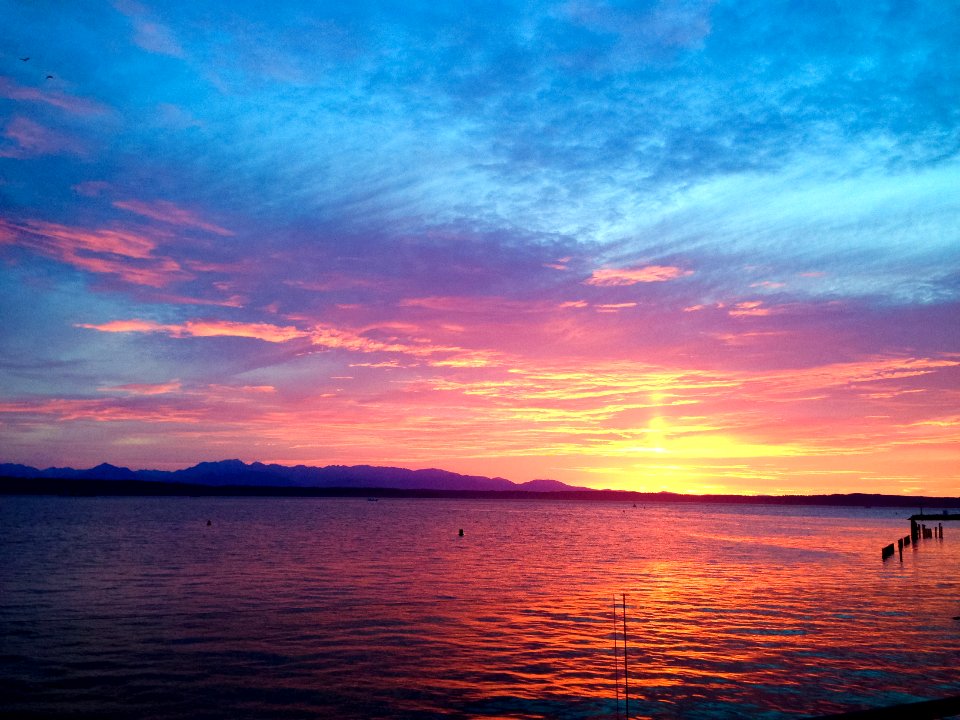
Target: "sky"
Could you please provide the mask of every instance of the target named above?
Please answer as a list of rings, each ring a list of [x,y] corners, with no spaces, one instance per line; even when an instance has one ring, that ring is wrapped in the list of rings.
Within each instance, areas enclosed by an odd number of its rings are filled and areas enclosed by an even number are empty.
[[[292,464],[390,465],[641,491],[767,494],[845,492],[959,495],[960,486],[960,5],[954,0],[908,2],[801,0],[482,2],[60,2],[0,0],[0,461],[30,464],[174,469],[225,458]]]

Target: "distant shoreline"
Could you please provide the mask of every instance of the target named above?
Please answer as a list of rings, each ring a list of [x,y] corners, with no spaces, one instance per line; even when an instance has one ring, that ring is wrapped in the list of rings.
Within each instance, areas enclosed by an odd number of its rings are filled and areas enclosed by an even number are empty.
[[[211,485],[157,481],[0,477],[0,495],[83,497],[275,497],[279,498],[314,497],[428,498],[514,500],[541,500],[649,503],[692,503],[836,506],[843,507],[923,507],[929,510],[960,507],[960,497],[918,497],[861,493],[820,495],[692,495],[664,492],[655,493],[609,490],[580,490],[558,491],[407,489],[364,487],[298,487],[243,485]]]

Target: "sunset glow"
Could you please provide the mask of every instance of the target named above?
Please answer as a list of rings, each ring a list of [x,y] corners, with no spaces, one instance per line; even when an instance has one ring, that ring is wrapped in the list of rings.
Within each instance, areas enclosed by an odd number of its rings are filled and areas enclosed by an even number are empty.
[[[770,494],[851,492],[956,495],[960,492],[960,133],[956,7],[931,1],[904,7],[855,2],[823,7],[717,2],[508,2],[480,9],[454,3],[294,3],[268,9],[257,3],[28,3],[0,2],[0,391],[0,463],[173,469],[224,457],[284,464],[390,465],[640,491]]]

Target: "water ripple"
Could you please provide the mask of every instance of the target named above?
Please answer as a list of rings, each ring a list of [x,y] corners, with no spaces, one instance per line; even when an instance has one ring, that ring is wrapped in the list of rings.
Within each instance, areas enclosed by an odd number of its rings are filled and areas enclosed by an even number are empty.
[[[958,614],[960,545],[954,537],[914,545],[903,561],[880,562],[879,546],[903,534],[906,511],[663,505],[634,510],[605,504],[420,500],[357,501],[334,499],[187,499],[5,498],[0,501],[0,550],[5,560],[0,597],[0,712],[11,715],[153,718],[289,717],[294,718],[611,718],[616,716],[616,676],[623,692],[622,646],[614,660],[614,632],[622,640],[622,616],[614,630],[613,605],[626,597],[631,713],[649,718],[788,718],[960,693],[960,629],[953,617]]]

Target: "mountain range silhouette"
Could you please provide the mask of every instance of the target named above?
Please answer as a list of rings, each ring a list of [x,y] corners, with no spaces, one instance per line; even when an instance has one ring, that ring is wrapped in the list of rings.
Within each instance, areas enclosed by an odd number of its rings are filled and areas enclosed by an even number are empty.
[[[518,483],[499,477],[465,475],[438,469],[413,470],[402,468],[364,465],[350,466],[337,465],[318,467],[302,465],[292,466],[255,462],[248,464],[236,458],[212,462],[203,462],[191,467],[174,471],[150,470],[133,470],[104,463],[88,469],[76,469],[68,467],[55,467],[40,469],[20,464],[0,463],[0,477],[81,480],[152,481],[218,486],[294,487],[309,488],[382,488],[406,490],[511,491],[550,492],[584,490],[589,488],[568,485],[555,480],[541,479]]]

